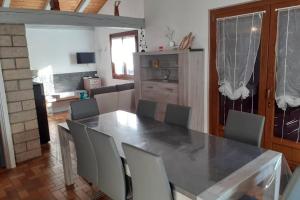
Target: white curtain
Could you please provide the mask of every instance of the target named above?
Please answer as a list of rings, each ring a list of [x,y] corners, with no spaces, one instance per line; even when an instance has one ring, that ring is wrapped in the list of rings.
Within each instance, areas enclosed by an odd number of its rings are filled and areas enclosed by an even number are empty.
[[[245,99],[249,96],[249,90],[247,85],[253,73],[254,68],[260,44],[261,29],[263,13],[252,13],[252,14],[227,18],[220,18],[217,22],[217,68],[219,80],[219,91],[225,96],[232,100]]]
[[[278,27],[277,46],[276,67],[277,65],[276,76],[276,101],[279,108],[286,110],[287,106],[296,107],[300,106],[300,9],[294,9],[282,10],[278,12]]]

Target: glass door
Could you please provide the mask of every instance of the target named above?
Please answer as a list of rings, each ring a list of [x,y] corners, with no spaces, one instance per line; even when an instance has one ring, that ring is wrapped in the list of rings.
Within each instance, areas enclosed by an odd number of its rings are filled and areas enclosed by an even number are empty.
[[[268,8],[265,4],[256,2],[243,5],[244,6],[235,6],[227,8],[218,9],[211,12],[210,69],[210,133],[223,136],[223,128],[226,122],[227,114],[230,109],[258,114],[265,115],[266,99],[266,95],[268,44],[268,40],[269,30],[268,26],[269,16]]]
[[[291,165],[300,163],[300,80],[300,6],[299,1],[287,1],[283,3],[274,3],[271,7],[271,19],[270,42],[269,49],[271,49],[269,57],[268,90],[269,91],[268,100],[266,111],[267,121],[266,120],[267,137],[270,138],[266,143],[267,147],[283,152]]]

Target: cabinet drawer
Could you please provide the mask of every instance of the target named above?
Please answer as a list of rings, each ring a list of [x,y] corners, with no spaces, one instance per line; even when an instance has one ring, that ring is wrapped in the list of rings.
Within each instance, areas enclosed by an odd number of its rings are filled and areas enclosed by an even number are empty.
[[[142,90],[153,90],[158,91],[159,88],[157,84],[156,83],[148,82],[143,82],[142,85]]]
[[[178,102],[178,85],[176,84],[161,83],[151,82],[145,82],[143,83],[142,84],[142,98],[158,102],[167,103],[177,104]]]
[[[177,96],[178,92],[178,85],[174,84],[175,85],[171,84],[161,84],[160,86],[161,92],[168,94],[176,94]]]

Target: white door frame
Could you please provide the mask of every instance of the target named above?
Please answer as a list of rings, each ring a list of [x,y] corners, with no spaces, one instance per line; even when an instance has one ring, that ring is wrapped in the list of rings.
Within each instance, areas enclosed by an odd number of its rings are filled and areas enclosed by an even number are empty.
[[[1,63],[0,64],[0,118],[2,137],[3,148],[4,150],[5,162],[6,168],[15,168],[16,166],[15,156],[14,151],[14,147],[12,137],[12,133],[9,118],[7,102],[3,77]]]

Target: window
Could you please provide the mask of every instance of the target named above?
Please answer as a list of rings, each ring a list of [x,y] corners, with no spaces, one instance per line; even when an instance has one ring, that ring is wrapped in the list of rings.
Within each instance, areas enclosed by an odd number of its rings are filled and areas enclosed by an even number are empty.
[[[133,53],[137,52],[138,46],[138,31],[128,31],[130,32],[125,32],[113,34],[110,35],[111,48],[112,70],[112,74],[114,79],[133,79],[134,72],[133,57]]]

